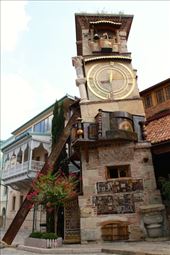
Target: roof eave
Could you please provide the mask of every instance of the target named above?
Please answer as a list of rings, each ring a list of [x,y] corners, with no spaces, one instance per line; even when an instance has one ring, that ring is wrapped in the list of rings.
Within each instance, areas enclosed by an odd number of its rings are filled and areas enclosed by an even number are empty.
[[[12,132],[11,134],[16,135],[20,129],[24,128],[25,125],[25,127],[35,119],[42,115],[46,112],[51,110],[52,111],[55,104],[55,103],[51,105],[44,110],[38,114],[22,125]],[[74,97],[69,95],[70,94],[66,94],[66,95],[62,97],[62,98],[58,100],[59,104],[63,102],[64,100],[68,98],[69,99],[74,101],[75,99]]]
[[[165,84],[169,82],[170,82],[170,78],[168,78],[164,80],[146,89],[141,91],[140,93],[141,97],[142,95],[147,93],[156,88],[163,84]]]

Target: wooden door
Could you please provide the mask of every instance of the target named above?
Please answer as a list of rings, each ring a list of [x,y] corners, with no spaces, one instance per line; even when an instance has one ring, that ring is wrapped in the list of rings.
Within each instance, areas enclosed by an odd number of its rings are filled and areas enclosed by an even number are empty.
[[[101,228],[102,234],[102,239],[105,241],[123,240],[127,240],[128,238],[128,227],[127,223],[110,223],[105,225]]]

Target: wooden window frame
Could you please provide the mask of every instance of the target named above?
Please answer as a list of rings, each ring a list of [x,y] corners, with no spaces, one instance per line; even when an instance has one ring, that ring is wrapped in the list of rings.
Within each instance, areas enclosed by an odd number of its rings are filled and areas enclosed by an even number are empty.
[[[157,104],[161,104],[161,103],[165,102],[165,96],[164,89],[162,88],[155,91],[155,92],[157,103]]]
[[[20,195],[20,206],[21,206],[24,200],[24,196],[22,195]]]
[[[153,95],[149,94],[145,96],[144,99],[144,104],[145,108],[149,108],[153,106],[153,103],[152,96]]]
[[[106,169],[106,179],[113,179],[124,178],[131,177],[130,165],[116,165],[112,166],[107,166]],[[120,172],[124,171],[127,173],[123,176],[121,176],[122,173]],[[114,174],[110,172],[114,171],[115,172]]]
[[[12,199],[12,211],[15,211],[16,207],[16,196],[13,196]]]
[[[170,98],[170,85],[169,85],[164,88],[165,90],[165,96],[168,101]]]

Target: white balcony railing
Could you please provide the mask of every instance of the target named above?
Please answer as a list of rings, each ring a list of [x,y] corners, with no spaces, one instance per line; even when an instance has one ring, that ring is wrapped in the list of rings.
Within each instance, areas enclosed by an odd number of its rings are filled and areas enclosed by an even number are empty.
[[[9,167],[3,171],[2,176],[2,180],[6,181],[8,179],[13,179],[18,177],[19,176],[27,174],[31,171],[31,172],[35,172],[40,171],[44,164],[44,162],[40,161],[31,160],[31,163],[30,161],[26,161],[22,164],[16,164],[15,166]],[[24,175],[23,178],[24,179],[25,179]]]

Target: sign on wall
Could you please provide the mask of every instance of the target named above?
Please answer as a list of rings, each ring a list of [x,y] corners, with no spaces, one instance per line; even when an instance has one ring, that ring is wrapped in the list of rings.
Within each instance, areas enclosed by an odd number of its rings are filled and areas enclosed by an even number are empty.
[[[135,211],[135,202],[138,202],[143,200],[143,180],[141,179],[125,179],[119,180],[121,179],[117,180],[113,180],[104,182],[98,182],[96,183],[96,187],[97,195],[96,195],[92,197],[92,202],[96,208],[97,209],[97,213],[98,215],[103,214],[115,214],[134,213]]]
[[[103,182],[97,182],[96,184],[97,194],[110,193],[130,192],[138,191],[142,191],[143,189],[143,180],[141,179],[124,179],[122,180],[118,179],[120,180],[115,180]]]
[[[98,215],[103,214],[113,214],[130,213],[134,213],[135,211],[135,207],[134,203],[133,194],[123,194],[119,195],[115,194],[117,195],[112,195],[94,196],[93,199],[93,203],[97,208],[97,213]]]

